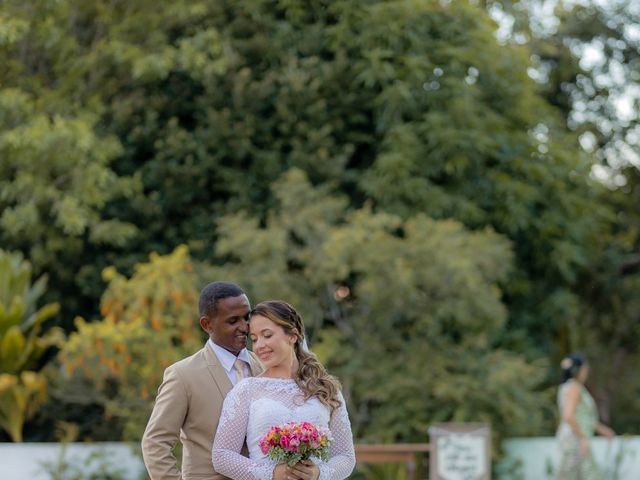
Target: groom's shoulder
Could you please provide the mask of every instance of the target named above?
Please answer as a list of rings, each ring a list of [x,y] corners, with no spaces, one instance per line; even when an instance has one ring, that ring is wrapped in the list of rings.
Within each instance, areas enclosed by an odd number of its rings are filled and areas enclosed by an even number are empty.
[[[191,370],[196,366],[203,365],[206,361],[204,354],[203,349],[202,349],[189,356],[177,361],[166,368],[169,371],[174,370],[172,371],[181,372]]]

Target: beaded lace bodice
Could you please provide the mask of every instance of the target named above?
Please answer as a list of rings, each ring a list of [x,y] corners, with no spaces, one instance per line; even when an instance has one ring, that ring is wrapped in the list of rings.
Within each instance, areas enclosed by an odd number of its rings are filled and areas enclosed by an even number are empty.
[[[317,399],[312,397],[305,402],[303,393],[293,379],[280,379],[265,377],[252,377],[240,381],[226,397],[212,450],[213,465],[216,471],[235,480],[271,480],[275,462],[264,455],[259,447],[259,440],[273,426],[291,422],[301,422],[305,421],[330,429],[333,440],[330,449],[330,458],[328,462],[312,459],[320,467],[320,480],[339,480],[347,478],[351,473],[355,464],[355,457],[351,429],[344,400],[340,393],[339,399],[341,404],[333,413]],[[239,454],[246,439],[249,452],[249,458]]]

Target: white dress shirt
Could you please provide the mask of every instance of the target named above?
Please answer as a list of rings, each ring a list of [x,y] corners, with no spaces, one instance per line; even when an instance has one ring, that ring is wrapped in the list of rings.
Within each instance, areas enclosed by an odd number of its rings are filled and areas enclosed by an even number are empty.
[[[234,387],[238,380],[234,366],[234,364],[237,359],[242,360],[244,364],[243,368],[244,368],[245,377],[251,376],[249,365],[249,356],[246,348],[240,351],[237,357],[224,348],[216,344],[210,339],[206,342],[212,349],[225,370],[230,381]]]

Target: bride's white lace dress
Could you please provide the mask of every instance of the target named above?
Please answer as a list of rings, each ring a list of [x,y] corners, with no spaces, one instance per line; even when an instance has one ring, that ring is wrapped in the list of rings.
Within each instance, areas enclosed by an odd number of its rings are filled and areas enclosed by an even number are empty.
[[[333,413],[317,399],[312,397],[305,402],[303,393],[293,379],[279,379],[264,377],[252,377],[240,381],[226,397],[212,450],[213,465],[216,471],[234,480],[271,480],[276,463],[264,455],[259,446],[259,439],[268,432],[272,426],[279,425],[289,422],[301,422],[305,421],[328,428],[331,432],[333,439],[330,449],[330,458],[326,463],[314,458],[313,460],[320,468],[320,480],[342,480],[350,475],[355,465],[355,456],[351,428],[344,400],[340,393],[341,405]],[[246,439],[249,452],[249,458],[239,454]]]

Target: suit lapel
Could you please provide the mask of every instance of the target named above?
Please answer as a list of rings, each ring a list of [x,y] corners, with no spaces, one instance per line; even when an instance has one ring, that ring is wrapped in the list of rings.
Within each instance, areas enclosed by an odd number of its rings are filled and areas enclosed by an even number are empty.
[[[221,394],[224,398],[228,394],[232,387],[232,385],[225,370],[212,349],[207,343],[204,348],[204,354],[206,359],[207,367]]]

